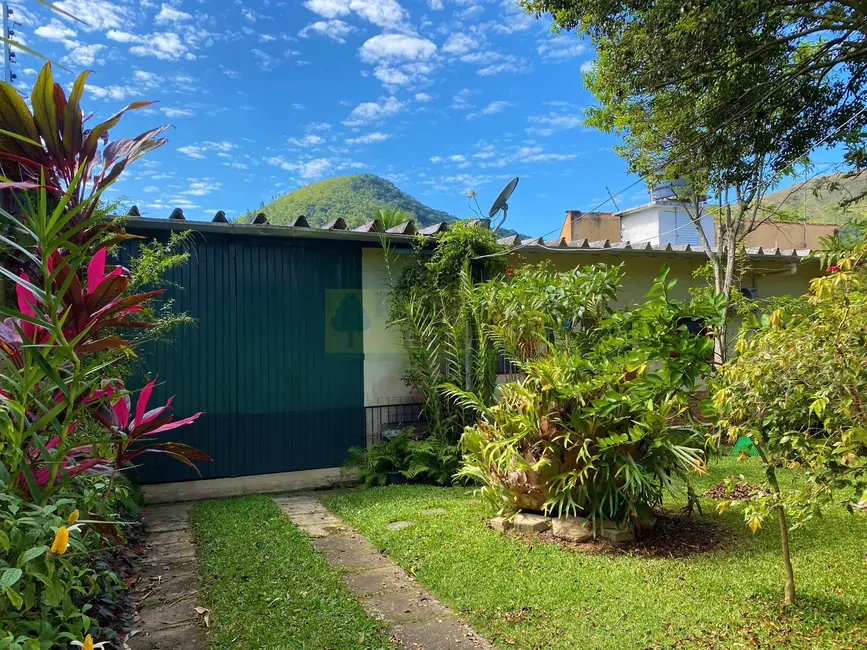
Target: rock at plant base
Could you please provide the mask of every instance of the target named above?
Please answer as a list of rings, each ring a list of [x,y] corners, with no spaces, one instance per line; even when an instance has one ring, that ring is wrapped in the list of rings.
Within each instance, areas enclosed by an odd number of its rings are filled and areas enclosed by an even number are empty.
[[[489,524],[492,529],[502,532],[513,529],[515,525],[504,517],[497,517],[490,520]]]
[[[433,515],[444,514],[448,511],[444,508],[438,507],[433,507],[435,508],[430,508],[422,510],[421,513],[425,515]]]
[[[394,521],[387,524],[386,528],[393,530],[398,530],[406,528],[412,525],[412,522],[408,521]]]
[[[539,533],[551,528],[552,522],[550,517],[535,514],[523,513],[518,513],[512,520],[513,525],[516,530],[523,533]]]
[[[607,539],[613,544],[619,544],[634,541],[635,537],[635,531],[633,526],[629,525],[621,526],[612,522],[605,521],[601,529],[601,536]]]
[[[558,538],[573,542],[585,542],[593,539],[593,526],[589,521],[581,517],[559,517],[553,519],[553,535]]]

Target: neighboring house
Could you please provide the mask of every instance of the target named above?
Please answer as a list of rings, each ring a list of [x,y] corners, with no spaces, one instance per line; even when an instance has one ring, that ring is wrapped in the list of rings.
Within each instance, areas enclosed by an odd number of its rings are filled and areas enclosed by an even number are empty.
[[[688,244],[695,246],[703,244],[691,216],[693,205],[676,200],[677,182],[659,184],[650,193],[650,202],[617,212],[582,212],[578,210],[567,210],[560,236],[568,242],[574,242],[582,240],[620,242],[681,245]],[[814,249],[821,247],[821,239],[836,234],[837,226],[828,223],[763,221],[756,226],[744,239],[744,244],[747,248]],[[718,225],[703,205],[700,211],[703,229],[713,247],[720,238]]]
[[[383,236],[393,248],[399,264],[411,251],[417,228],[410,222],[385,231],[377,222],[350,231],[340,219],[322,228],[310,228],[302,216],[290,226],[269,225],[264,215],[251,224],[187,221],[178,215],[171,219],[128,218],[127,229],[132,234],[165,240],[172,230],[194,229],[188,265],[170,271],[165,299],[196,320],[195,325],[183,327],[167,342],[150,344],[140,351],[146,373],[160,375],[159,400],[173,395],[178,417],[204,412],[193,425],[177,430],[174,440],[200,448],[215,459],[201,465],[202,478],[241,481],[241,490],[254,489],[245,477],[267,473],[273,486],[308,486],[335,476],[349,446],[366,444],[390,424],[413,421],[419,406],[402,380],[404,353],[398,334],[387,327],[389,283],[381,246]],[[688,298],[688,289],[698,284],[692,273],[707,260],[703,251],[686,245],[646,244],[520,240],[514,237],[501,240],[512,249],[508,255],[510,265],[549,260],[560,270],[593,263],[624,264],[622,304],[642,300],[663,264],[669,264],[677,298]],[[816,260],[803,261],[806,250],[749,250],[753,269],[744,281],[759,297],[804,293],[820,269]],[[166,483],[199,478],[196,473],[180,464],[148,459],[139,473],[144,483]],[[126,264],[138,245],[125,241],[120,260]],[[418,231],[429,236],[448,226],[440,224]],[[304,483],[292,482],[285,475],[303,471]],[[213,484],[200,484],[198,494],[213,494]],[[176,493],[163,491],[163,498],[179,498]]]

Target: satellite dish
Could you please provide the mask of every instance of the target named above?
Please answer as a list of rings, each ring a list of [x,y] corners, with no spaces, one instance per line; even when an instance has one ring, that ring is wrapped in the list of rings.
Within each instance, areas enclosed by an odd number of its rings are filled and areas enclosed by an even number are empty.
[[[503,224],[507,217],[508,206],[507,202],[518,184],[519,178],[515,177],[503,188],[489,210],[489,217],[492,218],[501,210],[503,211],[503,217],[499,224],[494,229],[495,233]]]

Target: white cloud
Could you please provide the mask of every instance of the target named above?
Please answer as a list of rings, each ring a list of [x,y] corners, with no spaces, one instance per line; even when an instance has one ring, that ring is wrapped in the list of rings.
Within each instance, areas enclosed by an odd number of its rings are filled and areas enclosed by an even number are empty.
[[[169,118],[178,117],[189,117],[194,115],[193,111],[187,109],[172,107],[163,107],[159,109]]]
[[[94,95],[98,99],[109,99],[119,101],[123,101],[129,97],[137,94],[136,89],[125,86],[115,85],[104,87],[92,84],[86,84],[85,89]]]
[[[429,161],[434,163],[438,163],[442,162],[443,159],[439,156],[434,156],[429,159]]]
[[[512,0],[502,0],[501,5],[505,10],[506,14],[504,21],[501,23],[494,23],[489,27],[494,31],[504,34],[511,34],[529,29],[536,24],[536,19],[522,9]]]
[[[490,115],[499,113],[503,111],[507,108],[514,105],[510,102],[501,100],[491,102],[486,106],[477,112],[467,114],[466,119],[473,119],[482,115]]]
[[[308,134],[301,138],[289,138],[288,142],[296,146],[309,147],[322,144],[326,141],[322,137],[314,134]]]
[[[349,7],[349,2],[345,0],[309,0],[303,4],[308,9],[326,18],[333,18],[348,15],[351,11]]]
[[[65,39],[69,39],[75,37],[77,33],[61,23],[57,21],[53,21],[47,25],[41,25],[35,29],[34,34],[42,38],[49,40],[61,41]]]
[[[229,68],[221,64],[219,65],[220,69],[222,73],[231,79],[237,79],[241,76],[239,72],[235,70]]]
[[[184,21],[192,19],[192,15],[190,14],[176,9],[170,5],[163,3],[159,12],[154,19],[155,24],[162,25],[170,23]]]
[[[477,48],[477,40],[464,33],[458,32],[450,35],[446,42],[441,49],[445,52],[451,54],[461,55]]]
[[[308,9],[328,19],[345,16],[352,12],[375,25],[385,28],[398,28],[404,26],[408,19],[408,14],[396,0],[308,0],[304,4]]]
[[[188,145],[189,146],[179,147],[177,151],[191,158],[196,159],[204,159],[205,157],[203,148],[198,146]]]
[[[217,151],[219,156],[227,156],[229,151],[236,148],[236,145],[228,141],[205,141],[198,145],[189,145],[177,148],[177,151],[191,158],[198,159],[204,159],[207,152],[212,151]]]
[[[433,10],[443,10],[444,6],[443,0],[428,0],[429,7]]]
[[[121,11],[115,3],[105,0],[64,0],[56,3],[57,7],[75,16],[85,24],[74,22],[76,28],[92,31],[96,30],[103,31],[113,29],[124,29],[132,26],[129,11]]]
[[[415,100],[421,103],[426,103],[432,101],[433,97],[427,93],[420,92],[415,94]]]
[[[335,167],[335,163],[331,160],[326,158],[319,158],[302,161],[287,161],[283,156],[267,157],[266,162],[279,167],[284,170],[298,173],[301,178],[306,179],[314,179],[321,178]]]
[[[63,60],[72,64],[86,67],[94,65],[97,55],[107,47],[101,44],[93,44],[81,45],[76,43],[75,45],[63,59]],[[64,43],[69,47],[69,42]]]
[[[386,60],[427,60],[436,52],[437,47],[432,41],[418,37],[391,33],[377,35],[365,42],[360,49],[360,55],[363,61],[374,63]]]
[[[586,73],[591,71],[595,69],[595,65],[596,65],[595,61],[586,61],[581,63],[580,69],[582,73]]]
[[[261,50],[254,48],[251,51],[256,60],[257,65],[260,69],[268,71],[275,69],[282,61],[282,60],[272,56]]]
[[[529,130],[528,131],[537,135],[550,135],[555,130],[566,130],[584,127],[584,118],[581,114],[558,113],[550,113],[546,115],[531,116],[528,121],[534,124],[541,125],[541,129]]]
[[[259,16],[255,11],[248,7],[242,7],[242,14],[248,21],[252,22],[256,22]]]
[[[469,99],[472,93],[471,89],[464,88],[453,96],[453,100],[449,108],[456,110],[466,110],[472,108],[473,104],[470,103]]]
[[[261,34],[259,37],[260,42],[272,42],[277,40],[278,39],[274,36],[269,34]]]
[[[480,76],[489,76],[499,74],[505,72],[526,72],[527,69],[512,62],[505,62],[503,63],[495,64],[478,70],[477,73]]]
[[[356,30],[353,26],[341,20],[335,19],[324,21],[318,21],[308,25],[298,32],[298,35],[303,38],[307,38],[311,32],[315,32],[325,36],[339,43],[345,43],[345,37]]]
[[[544,59],[551,61],[561,61],[570,58],[582,55],[587,51],[587,46],[582,42],[569,39],[565,37],[561,37],[541,43],[537,48],[538,54]]]
[[[176,60],[187,53],[188,48],[181,40],[177,34],[170,32],[162,33],[158,32],[147,36],[142,39],[142,44],[134,46],[130,48],[130,53],[136,56],[152,56],[162,60]]]
[[[221,183],[208,179],[204,181],[197,181],[193,179],[188,179],[188,189],[180,193],[183,195],[198,196],[205,196],[220,188]]]
[[[447,157],[447,161],[458,163],[465,162],[466,160],[465,156],[459,154],[455,154]]]
[[[369,144],[383,142],[389,139],[392,135],[380,132],[374,132],[354,138],[350,138],[346,140],[346,143],[350,145],[359,144]]]
[[[106,33],[106,37],[111,40],[121,43],[139,42],[142,38],[134,33],[116,30],[110,30]]]
[[[368,102],[362,103],[355,107],[350,114],[348,119],[342,123],[347,126],[358,126],[379,121],[384,118],[397,114],[405,107],[404,103],[398,100],[393,96],[389,96],[388,98],[379,103],[375,102]]]

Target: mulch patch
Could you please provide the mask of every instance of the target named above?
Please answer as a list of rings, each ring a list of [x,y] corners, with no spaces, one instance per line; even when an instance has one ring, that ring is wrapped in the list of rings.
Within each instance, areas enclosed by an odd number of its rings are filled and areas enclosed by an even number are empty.
[[[550,530],[537,535],[525,535],[528,542],[538,542],[558,545],[563,549],[593,555],[627,555],[653,557],[678,558],[712,552],[724,542],[724,533],[714,523],[700,516],[658,511],[656,525],[652,528],[644,531],[641,536],[633,542],[615,545],[602,538],[589,542],[576,543],[556,538]]]
[[[754,494],[760,490],[760,488],[749,484],[738,481],[734,483],[731,490],[728,489],[725,481],[721,481],[703,493],[705,497],[720,500],[743,500],[748,499]]]

